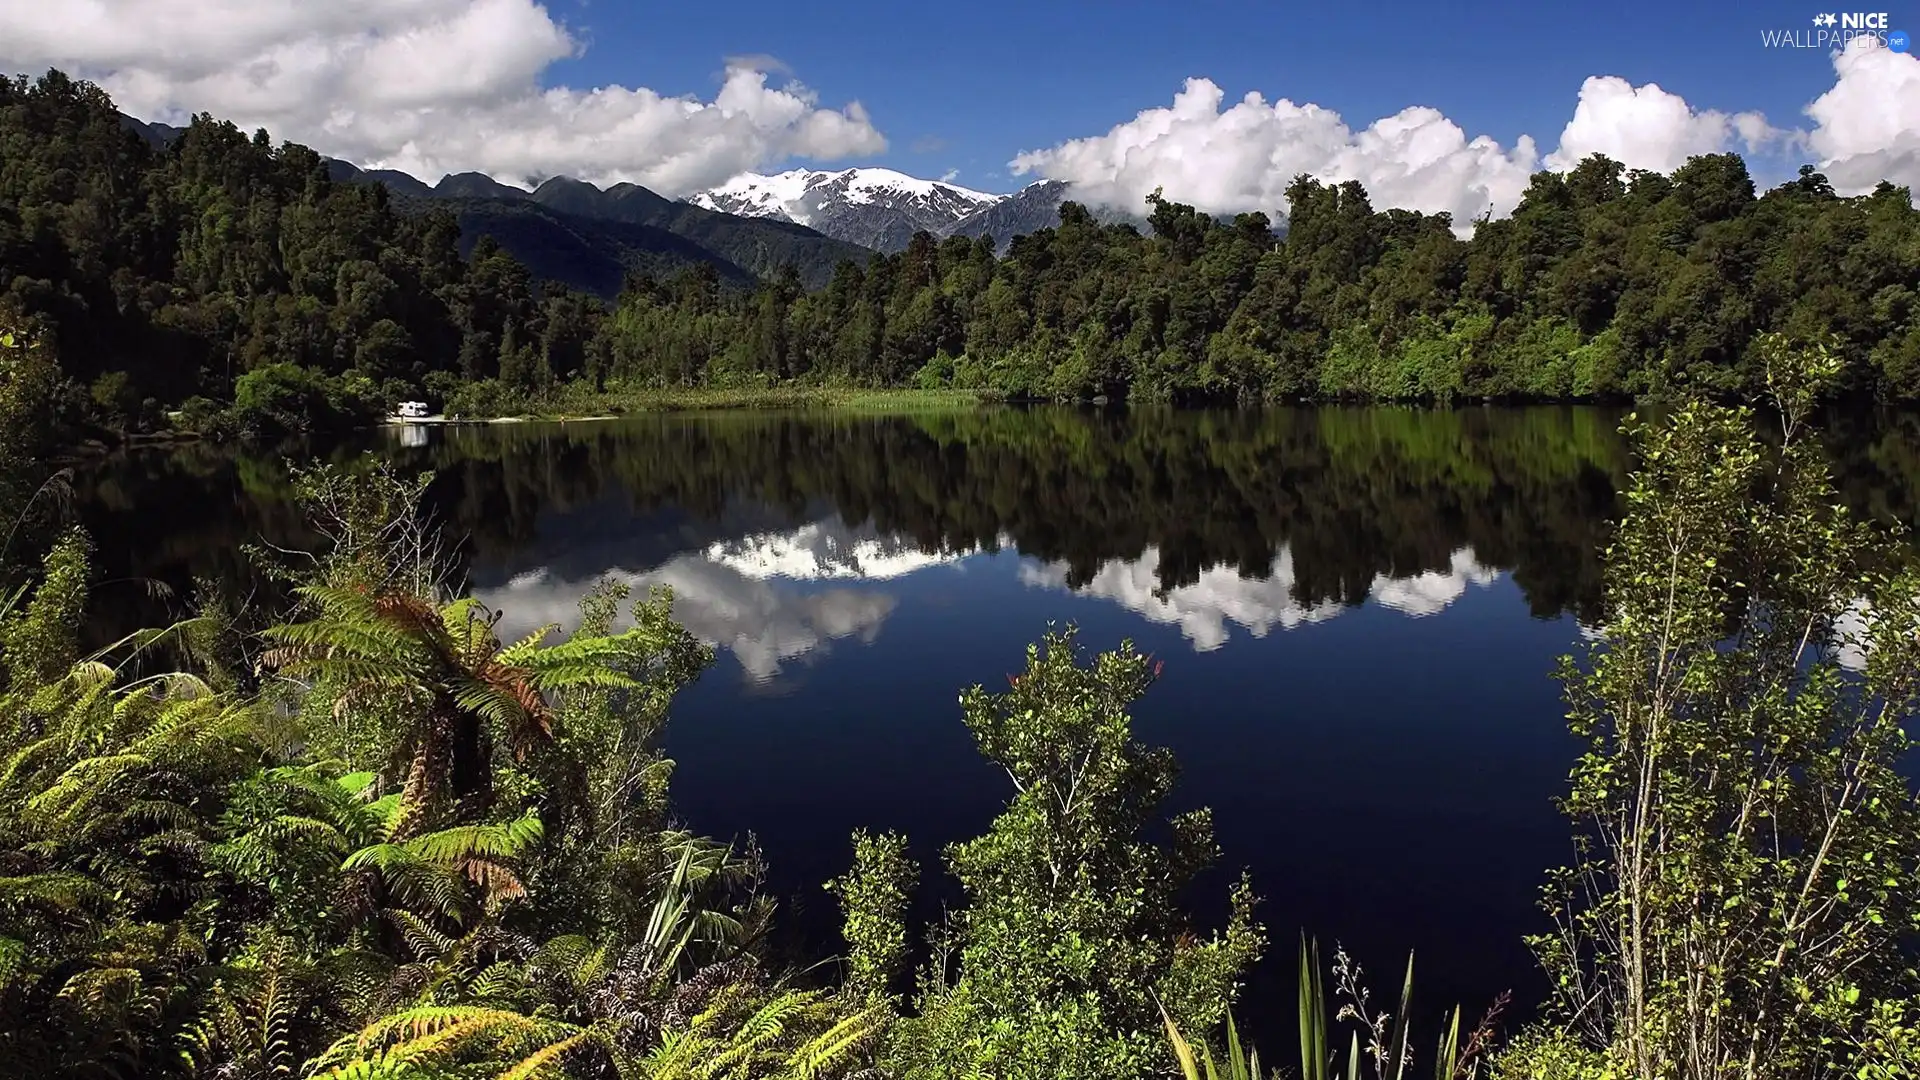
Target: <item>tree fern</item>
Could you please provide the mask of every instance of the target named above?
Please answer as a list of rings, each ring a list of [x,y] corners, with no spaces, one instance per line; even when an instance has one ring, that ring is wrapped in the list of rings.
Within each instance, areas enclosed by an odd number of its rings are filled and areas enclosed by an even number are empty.
[[[400,826],[403,835],[425,827],[433,806],[453,806],[483,794],[479,780],[454,776],[452,762],[493,741],[523,757],[551,741],[555,716],[551,696],[577,687],[638,688],[627,668],[644,655],[642,635],[579,636],[557,645],[544,645],[545,631],[504,646],[495,633],[499,615],[469,598],[438,606],[420,596],[333,585],[307,585],[298,590],[315,617],[268,631],[273,646],[262,658],[267,667],[293,677],[312,677],[333,690],[336,711],[366,708],[383,694],[411,702],[412,728],[405,741],[415,748]]]

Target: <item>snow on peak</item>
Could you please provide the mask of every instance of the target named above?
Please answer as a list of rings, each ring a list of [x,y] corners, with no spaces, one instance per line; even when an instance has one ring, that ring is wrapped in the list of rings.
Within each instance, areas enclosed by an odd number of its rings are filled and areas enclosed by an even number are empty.
[[[773,175],[743,173],[716,187],[693,197],[690,201],[703,208],[744,216],[787,218],[804,225],[808,217],[803,199],[813,179],[824,174],[808,170],[793,170]]]
[[[885,168],[852,168],[836,171],[795,169],[776,174],[741,173],[720,186],[691,197],[691,202],[706,209],[746,216],[783,218],[806,226],[822,211],[833,206],[859,206],[877,204],[887,208],[916,211],[956,220],[960,217],[998,201],[1003,197],[939,181],[926,180]]]
[[[874,195],[884,193],[899,193],[927,198],[942,194],[957,196],[963,201],[984,205],[997,201],[1000,196],[973,190],[949,183],[918,178],[889,169],[872,167],[848,169],[837,173],[819,175],[827,178],[826,184],[843,185],[850,197],[858,195],[871,199]]]

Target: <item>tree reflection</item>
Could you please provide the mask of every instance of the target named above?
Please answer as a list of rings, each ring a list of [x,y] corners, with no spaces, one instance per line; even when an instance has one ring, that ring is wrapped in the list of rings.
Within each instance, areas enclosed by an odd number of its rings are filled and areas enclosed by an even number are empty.
[[[638,573],[715,545],[745,559],[754,537],[785,535],[776,562],[836,557],[796,531],[831,518],[892,559],[1017,547],[1048,581],[1078,590],[1113,577],[1117,563],[1165,596],[1231,575],[1280,587],[1299,610],[1361,602],[1386,582],[1455,574],[1462,551],[1480,568],[1510,572],[1536,615],[1589,614],[1597,595],[1600,551],[1627,461],[1614,412],[1577,408],[1423,410],[1346,408],[1222,412],[1000,408],[924,415],[778,414],[655,415],[602,424],[485,426],[438,429],[427,446],[409,446],[389,432],[326,453],[344,459],[370,448],[438,476],[429,496],[483,588],[538,569],[573,581],[619,567]],[[101,542],[109,576],[152,578],[183,587],[196,577],[247,583],[244,543],[305,544],[290,503],[285,462],[303,448],[265,453],[196,448],[115,458],[92,470],[82,484],[80,512]]]

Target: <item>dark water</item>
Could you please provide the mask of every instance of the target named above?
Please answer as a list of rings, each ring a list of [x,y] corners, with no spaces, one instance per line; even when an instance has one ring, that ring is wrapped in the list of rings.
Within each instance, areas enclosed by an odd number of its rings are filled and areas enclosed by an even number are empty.
[[[1173,809],[1211,805],[1225,857],[1207,896],[1224,896],[1227,874],[1250,868],[1275,945],[1255,984],[1255,1005],[1291,1016],[1292,940],[1300,928],[1347,943],[1388,994],[1408,949],[1418,949],[1420,996],[1477,1009],[1503,988],[1537,1000],[1543,987],[1520,938],[1542,927],[1533,902],[1545,869],[1568,859],[1568,830],[1552,806],[1578,748],[1563,728],[1552,668],[1598,612],[1601,546],[1629,463],[1615,414],[1591,409],[1334,409],[1222,414],[1009,409],[912,417],[757,415],[676,416],[576,426],[514,425],[382,433],[370,448],[437,473],[430,501],[462,545],[473,591],[505,613],[506,631],[570,619],[581,593],[602,576],[673,586],[679,618],[719,649],[719,661],[678,704],[669,739],[678,809],[703,832],[760,837],[794,930],[828,949],[835,921],[820,883],[844,869],[855,827],[903,829],[930,872],[944,843],[981,833],[1008,793],[1004,776],[976,756],[955,704],[962,686],[999,683],[1050,621],[1075,621],[1096,648],[1131,638],[1166,661],[1164,677],[1138,709],[1138,736],[1174,748],[1184,769]],[[194,578],[246,581],[244,542],[303,543],[281,459],[193,447],[117,458],[84,476],[79,501],[111,578],[166,580],[185,596]],[[1915,436],[1907,420],[1838,433],[1848,497],[1882,515],[1910,518]],[[156,600],[125,583],[103,591],[111,621],[151,622]]]

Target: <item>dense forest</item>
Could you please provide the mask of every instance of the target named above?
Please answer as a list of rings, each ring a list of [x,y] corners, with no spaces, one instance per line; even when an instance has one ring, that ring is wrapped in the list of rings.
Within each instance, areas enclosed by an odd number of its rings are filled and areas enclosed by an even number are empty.
[[[1920,397],[1920,214],[1902,187],[1844,199],[1814,170],[1761,195],[1738,155],[1699,156],[1667,176],[1592,157],[1568,173],[1540,172],[1510,218],[1474,222],[1466,239],[1446,216],[1374,209],[1358,184],[1296,180],[1283,239],[1261,213],[1222,222],[1175,202],[1153,199],[1145,232],[1064,203],[1058,225],[1016,238],[1003,258],[991,238],[917,236],[903,253],[844,263],[815,291],[790,267],[750,280],[702,262],[672,274],[631,273],[613,304],[538,278],[486,237],[466,241],[456,212],[420,199],[404,213],[379,183],[335,182],[317,153],[202,116],[161,149],[130,130],[102,90],[55,73],[0,85],[0,275],[6,298],[56,336],[64,376],[63,419],[128,431],[178,424],[262,433],[349,424],[411,397],[478,413],[537,408],[539,402],[677,387],[817,383],[964,388],[1043,398],[1123,397],[1162,400],[1604,398],[1698,389],[1750,398],[1765,382],[1754,340],[1765,331],[1835,344],[1846,369],[1839,390],[1895,401]]]
[[[525,268],[484,238],[462,259],[458,223],[451,213],[396,213],[383,187],[331,182],[319,154],[200,117],[162,152],[129,130],[102,90],[52,72],[35,83],[0,81],[0,297],[32,318],[56,341],[65,389],[58,402],[63,422],[140,430],[164,426],[163,409],[185,407],[189,425],[199,425],[231,403],[240,405],[245,426],[261,433],[350,423],[423,391],[444,396],[465,381],[497,376],[525,382],[530,368],[580,369],[597,320],[593,300],[567,289],[537,286]]]
[[[1458,238],[1447,217],[1372,209],[1360,186],[1300,179],[1291,187],[1287,236],[1277,240],[1265,215],[1247,214],[1226,225],[1175,202],[1155,201],[1147,236],[1126,225],[1101,225],[1079,205],[1063,204],[1059,226],[1017,238],[1003,260],[984,242],[919,238],[906,251],[860,268],[844,264],[827,290],[803,296],[777,282],[735,298],[711,288],[636,282],[610,317],[607,378],[659,383],[836,375],[884,385],[983,387],[1044,398],[1107,395],[1166,399],[1336,397],[1444,400],[1455,397],[1586,398],[1662,393],[1685,387],[1753,396],[1765,381],[1753,341],[1768,330],[1811,341],[1838,336],[1851,390],[1902,400],[1920,392],[1913,284],[1920,269],[1920,219],[1906,190],[1886,185],[1868,197],[1843,199],[1813,170],[1760,198],[1739,156],[1700,156],[1667,177],[1593,157],[1568,174],[1539,173],[1511,218],[1476,223],[1472,240]]]

